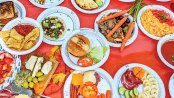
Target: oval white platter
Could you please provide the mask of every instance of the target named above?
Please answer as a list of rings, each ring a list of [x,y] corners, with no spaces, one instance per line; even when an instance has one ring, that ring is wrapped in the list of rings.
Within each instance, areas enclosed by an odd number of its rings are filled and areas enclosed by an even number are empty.
[[[162,37],[158,37],[151,34],[147,32],[141,23],[141,16],[144,11],[150,9],[162,10],[170,14],[171,18],[174,19],[174,13],[165,7],[160,5],[148,5],[146,6],[141,9],[140,10],[137,17],[137,22],[139,27],[144,34],[151,38],[155,40],[158,40]]]
[[[112,78],[106,71],[100,68],[99,68],[95,70],[100,76],[101,77],[101,81],[99,83],[97,87],[99,88],[99,92],[102,93],[104,93],[105,95],[106,91],[107,90],[111,90],[112,91],[111,94],[112,92],[112,97],[110,98],[117,98],[116,95],[115,90],[116,90],[115,86],[116,87]],[[70,74],[65,83],[64,88],[64,98],[70,98],[70,87],[72,79],[72,74]],[[72,73],[82,73],[85,71],[75,71]]]
[[[169,92],[171,97],[174,98],[174,91],[173,86],[174,88],[174,74],[173,74],[170,79],[169,82],[168,89],[169,87]]]
[[[7,47],[7,46],[3,40],[1,39],[3,38],[0,38],[0,42],[2,46],[2,48],[6,51],[10,53],[12,53],[16,55],[21,55],[28,54],[32,52],[38,48],[42,42],[44,34],[43,35],[43,30],[41,26],[36,20],[30,18],[24,17],[26,18],[17,18],[11,21],[4,26],[2,30],[3,31],[11,30],[14,26],[21,24],[29,24],[35,27],[38,27],[40,30],[40,35],[37,42],[31,49],[27,50],[17,51],[18,50],[13,50]]]
[[[80,22],[78,16],[74,13],[76,12],[74,12],[68,8],[59,6],[57,7],[51,8],[44,11],[38,16],[37,21],[41,24],[44,19],[51,16],[55,16],[59,17],[64,21],[66,28],[66,32],[63,38],[62,38],[55,40],[50,40],[44,37],[44,40],[43,41],[48,44],[55,45],[61,45],[69,34],[75,30],[78,29],[80,29]]]
[[[104,4],[104,5],[96,9],[92,10],[87,10],[83,9],[77,5],[76,1],[75,0],[71,0],[71,2],[75,8],[81,12],[89,14],[99,13],[100,12],[107,8],[110,2],[110,0],[102,0]]]
[[[70,34],[69,35],[66,39],[64,43],[62,44],[62,48],[61,53],[64,61],[70,68],[83,71],[92,70],[98,68],[104,64],[108,58],[109,57],[110,49],[108,44],[105,38],[99,33],[94,33],[96,32],[92,29],[86,28],[82,28],[78,30],[76,30]],[[90,47],[99,46],[104,46],[108,48],[108,49],[105,54],[105,55],[102,60],[98,63],[88,67],[81,67],[77,65],[78,58],[73,56],[69,53],[68,53],[67,49],[67,45],[70,38],[74,36],[76,34],[78,34],[83,35],[89,39],[90,41]]]
[[[157,52],[159,57],[163,63],[169,67],[169,68],[174,69],[174,66],[166,61],[161,52],[162,45],[167,41],[170,40],[174,40],[174,34],[169,34],[171,35],[167,35],[161,38],[158,43],[157,46]]]
[[[46,1],[45,4],[40,4],[38,3],[34,0],[29,0],[32,4],[38,7],[43,8],[49,8],[54,7],[58,5],[59,5],[65,1],[63,0],[44,0]]]
[[[94,26],[95,30],[99,33],[101,33],[99,30],[98,24],[96,22],[99,20],[105,15],[109,13],[119,12],[122,10],[114,9],[110,9],[112,10],[107,10],[98,15],[98,16],[95,21]],[[138,29],[137,22],[134,27],[134,30],[130,39],[127,41],[125,46],[127,46],[133,43],[136,39],[138,35]],[[113,47],[121,47],[121,43],[113,43],[108,41],[109,45]],[[129,17],[127,17],[131,20],[129,21],[133,21],[133,17],[129,15]],[[124,14],[127,15],[129,14]]]
[[[12,71],[11,69],[12,75],[13,76],[9,77],[6,78],[4,83],[2,84],[0,84],[0,90],[3,90],[4,89],[12,83],[16,76],[17,72],[21,71],[20,70],[21,65],[21,61],[20,56],[15,55],[11,55],[13,56],[15,60],[15,63],[12,67]],[[5,52],[0,45],[0,53],[3,52]]]
[[[125,2],[134,2],[136,0],[120,0],[118,1]]]
[[[127,69],[132,69],[134,67],[141,67],[145,70],[152,74],[154,77],[158,82],[160,91],[159,93],[159,95],[160,93],[159,98],[165,98],[165,88],[163,82],[160,77],[154,70],[147,66],[142,64],[136,63],[130,63],[132,64],[128,64],[124,66],[118,70],[114,77],[114,83],[117,84],[116,87],[116,91],[115,92],[117,96],[116,98],[124,98],[124,97],[120,95],[118,90],[119,90],[120,85],[121,87],[121,76],[122,76],[124,72],[126,72]]]

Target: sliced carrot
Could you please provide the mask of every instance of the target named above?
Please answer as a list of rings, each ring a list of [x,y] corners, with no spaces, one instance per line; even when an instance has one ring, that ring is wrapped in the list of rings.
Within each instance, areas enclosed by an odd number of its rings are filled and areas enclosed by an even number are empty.
[[[106,98],[111,98],[111,91],[109,90],[107,90],[106,94]]]
[[[135,22],[131,22],[131,24],[129,26],[128,30],[124,39],[121,45],[121,50],[122,52],[124,48],[126,43],[130,37],[132,33],[134,28]]]
[[[130,10],[122,10],[124,11],[118,12],[116,13],[105,17],[102,19],[98,21],[97,20],[97,24],[99,24],[105,21],[115,18],[124,14],[128,12]]]
[[[127,20],[128,16],[125,17],[117,23],[113,29],[108,33],[106,37],[107,37],[108,40],[120,27],[121,27],[123,23]]]
[[[77,98],[77,90],[75,85],[74,87],[74,91],[73,94],[74,92],[73,98]]]
[[[101,98],[105,98],[105,94],[101,93]]]
[[[70,92],[70,98],[73,98],[74,94],[73,96],[74,89],[72,84],[71,83]]]

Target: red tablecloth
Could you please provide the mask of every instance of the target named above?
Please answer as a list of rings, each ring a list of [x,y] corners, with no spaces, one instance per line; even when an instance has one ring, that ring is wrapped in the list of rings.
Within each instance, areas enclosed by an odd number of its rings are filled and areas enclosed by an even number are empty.
[[[168,86],[169,79],[171,75],[172,75],[174,71],[162,63],[157,54],[157,43],[158,41],[153,40],[149,38],[145,35],[139,30],[138,38],[136,39],[134,43],[129,46],[125,48],[124,52],[120,53],[119,49],[111,47],[111,52],[109,58],[105,64],[101,67],[104,69],[113,77],[118,70],[123,66],[126,64],[131,63],[141,63],[146,65],[153,69],[159,74],[163,81],[165,86],[166,96],[166,98],[171,98],[169,93]],[[82,13],[75,9],[71,3],[71,0],[65,0],[64,3],[61,4],[61,6],[65,6],[73,10],[78,16],[80,20],[81,26],[81,28],[85,27],[90,28],[94,28],[94,21],[98,14],[90,14],[92,15]],[[38,16],[44,9],[39,8],[33,5],[28,1],[30,0],[18,0],[22,3],[23,3],[26,9],[27,13],[27,17],[31,17],[32,18],[37,19]],[[117,0],[109,0],[111,1],[107,9],[122,9],[120,10],[131,8],[129,7],[133,4],[131,3],[126,3],[120,2]],[[143,0],[148,4],[157,4],[165,6],[170,9],[170,2],[166,3],[158,2],[154,0]],[[53,46],[49,45],[42,43],[38,50],[44,52],[48,50]],[[59,98],[58,96],[55,96],[55,98]]]

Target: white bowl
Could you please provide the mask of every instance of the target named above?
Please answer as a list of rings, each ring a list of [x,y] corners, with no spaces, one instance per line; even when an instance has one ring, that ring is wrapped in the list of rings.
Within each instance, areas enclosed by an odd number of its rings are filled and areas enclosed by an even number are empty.
[[[174,69],[174,66],[167,62],[163,56],[161,52],[162,45],[167,41],[170,40],[174,40],[174,34],[169,34],[171,35],[167,35],[161,38],[158,43],[157,46],[157,52],[159,57],[163,63],[172,69]]]
[[[28,54],[32,52],[38,48],[42,42],[43,38],[43,30],[41,26],[36,20],[29,18],[25,17],[27,18],[17,18],[11,21],[4,26],[2,30],[3,31],[11,30],[14,26],[21,24],[29,24],[36,27],[40,28],[40,35],[37,42],[31,49],[27,50],[19,51],[8,48],[6,44],[2,39],[3,38],[0,38],[0,42],[2,46],[2,48],[6,51],[10,53],[12,53],[16,55],[21,55]]]
[[[101,66],[105,63],[109,56],[110,50],[109,46],[105,38],[99,33],[94,33],[96,32],[92,29],[86,28],[81,28],[83,29],[76,30],[70,34],[62,45],[61,53],[64,61],[66,64],[68,66],[73,69],[82,71],[93,70],[100,67]],[[90,40],[91,47],[100,46],[106,46],[108,49],[105,54],[102,60],[98,63],[88,67],[81,67],[77,65],[78,58],[73,56],[69,53],[68,54],[67,48],[68,40],[69,42],[70,38],[74,36],[75,35],[77,34],[84,35],[86,37]]]
[[[111,90],[111,95],[112,93],[111,98],[117,98],[116,95],[115,90],[116,90],[115,86],[116,87],[114,82],[111,76],[104,70],[100,68],[99,68],[95,70],[100,76],[102,78],[98,85],[98,88],[100,93],[104,93],[105,95],[106,91],[107,90]],[[71,96],[70,91],[70,87],[72,79],[72,73],[68,76],[68,77],[65,83],[64,88],[64,98],[70,98],[70,94]],[[73,73],[84,73],[84,71],[74,71]]]
[[[95,21],[94,26],[96,27],[94,27],[97,32],[100,33],[101,33],[99,30],[98,24],[96,22],[99,20],[105,15],[109,13],[119,12],[122,10],[112,9],[111,10],[107,10],[98,15],[98,16]],[[127,46],[133,43],[136,39],[138,35],[138,28],[137,23],[135,23],[134,30],[130,39],[127,41],[125,46]],[[121,47],[121,43],[113,43],[108,41],[109,45],[113,47]],[[131,20],[129,21],[133,21],[133,17],[129,15],[128,18]],[[124,14],[127,15],[129,14]]]
[[[147,66],[143,64],[135,63],[130,63],[132,64],[127,64],[118,70],[114,77],[114,82],[116,85],[116,89],[115,94],[116,92],[117,97],[114,98],[125,98],[123,97],[119,94],[119,88],[121,85],[121,76],[124,75],[122,74],[126,72],[126,70],[131,69],[134,67],[141,67],[145,70],[152,74],[157,81],[159,85],[159,91],[160,89],[159,93],[159,97],[157,98],[165,98],[165,88],[163,82],[160,77],[154,70]],[[139,88],[142,89],[144,88]]]
[[[140,19],[143,12],[149,9],[163,10],[164,11],[170,14],[171,18],[174,19],[174,13],[165,7],[160,5],[148,5],[144,7],[139,11],[137,18],[137,22],[139,27],[144,34],[151,38],[155,40],[158,40],[162,37],[158,37],[151,34],[145,30],[145,29],[141,23],[141,19]]]
[[[71,0],[72,3],[75,8],[81,12],[89,14],[99,13],[100,12],[107,8],[110,2],[110,0],[101,0],[105,3],[104,4],[103,6],[93,10],[87,10],[83,9],[77,5],[76,1],[75,0]]]
[[[58,5],[59,5],[65,1],[63,0],[50,0],[52,1],[46,0],[46,3],[44,4],[43,5],[36,2],[34,1],[36,0],[29,0],[32,4],[38,7],[43,8],[49,8],[54,7]]]
[[[174,98],[174,88],[173,90],[174,84],[174,73],[170,78],[168,87],[169,89],[169,91],[171,98]]]
[[[60,6],[52,8],[51,8],[44,11],[38,16],[37,21],[41,24],[44,19],[51,16],[57,16],[63,20],[65,24],[66,32],[64,36],[64,37],[61,38],[56,40],[50,40],[44,37],[43,41],[48,44],[53,45],[61,45],[69,34],[75,30],[78,29],[80,29],[80,22],[78,17],[75,12],[74,12],[68,8]]]

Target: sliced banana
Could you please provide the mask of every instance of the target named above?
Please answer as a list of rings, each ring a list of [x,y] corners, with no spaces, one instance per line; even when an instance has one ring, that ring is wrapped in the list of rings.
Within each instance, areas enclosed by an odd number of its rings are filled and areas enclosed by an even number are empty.
[[[138,98],[147,98],[146,94],[142,93],[141,92],[138,96]]]

